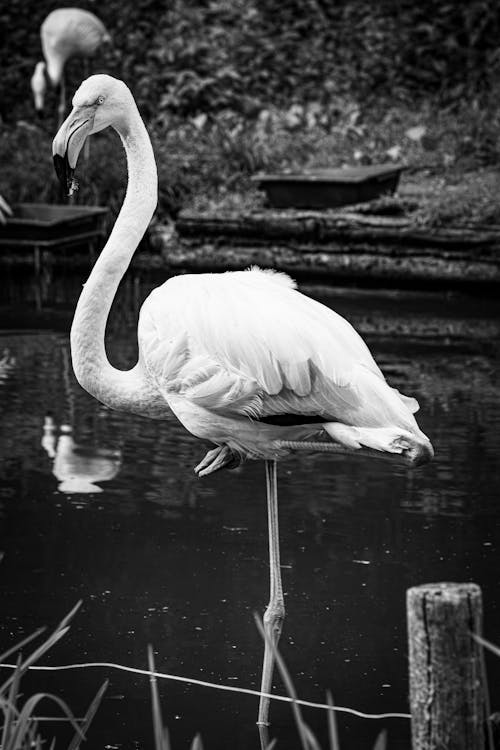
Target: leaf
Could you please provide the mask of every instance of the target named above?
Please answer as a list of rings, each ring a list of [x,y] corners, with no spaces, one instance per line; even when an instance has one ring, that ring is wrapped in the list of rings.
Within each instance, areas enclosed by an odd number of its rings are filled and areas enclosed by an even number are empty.
[[[401,157],[402,149],[400,145],[396,145],[387,149],[385,153],[388,155],[391,160],[396,161]]]
[[[332,709],[327,712],[329,743],[330,750],[340,750],[337,727],[336,716],[334,709],[333,711],[334,705],[332,695],[329,690],[327,692],[327,703]]]
[[[203,745],[200,734],[196,734],[191,744],[190,749],[191,750],[203,750]]]
[[[47,699],[55,703],[59,706],[77,733],[80,733],[82,740],[84,738],[73,714],[65,702],[57,696],[47,693],[37,693],[30,697],[25,703],[21,711],[17,720],[15,730],[12,735],[12,747],[16,750],[23,747],[24,738],[30,736],[33,726],[33,716],[38,703],[43,700]]]
[[[21,672],[19,668],[21,661],[21,655],[18,655],[17,666],[14,673],[12,682],[10,687],[9,694],[4,711],[4,722],[2,736],[1,747],[5,748],[9,746],[8,737],[9,737],[11,728],[17,720],[19,713],[16,707],[16,699],[18,694],[21,675]]]
[[[0,655],[0,662],[4,662],[11,654],[22,649],[26,645],[30,642],[35,639],[45,631],[45,628],[39,628],[20,642],[16,644],[5,652]]]
[[[374,745],[373,750],[386,750],[387,746],[387,730],[383,729],[378,736]]]
[[[427,132],[427,128],[422,125],[418,126],[414,126],[405,131],[405,135],[411,140],[415,142],[420,142],[422,138]]]
[[[170,742],[167,728],[164,726],[161,711],[156,675],[150,674],[150,681],[152,704],[153,725],[155,740],[155,746],[156,750],[170,750]],[[156,671],[152,646],[148,644],[148,663],[149,671],[153,673]]]
[[[202,130],[206,123],[208,118],[206,113],[201,113],[192,119],[192,122],[194,126],[195,126],[197,130]]]
[[[86,733],[102,700],[104,694],[109,684],[109,680],[105,680],[103,684],[99,689],[96,695],[91,703],[83,720],[80,725],[80,731],[75,734],[67,750],[77,750],[80,746],[82,739],[85,739]]]

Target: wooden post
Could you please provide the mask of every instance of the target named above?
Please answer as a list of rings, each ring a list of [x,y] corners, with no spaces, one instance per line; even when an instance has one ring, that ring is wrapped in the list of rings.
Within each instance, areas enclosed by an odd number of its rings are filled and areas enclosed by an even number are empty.
[[[471,633],[481,634],[482,618],[482,600],[480,587],[475,584],[437,583],[410,588],[407,593],[410,699],[412,722],[412,750],[484,750],[487,712],[487,695],[481,646],[471,637]]]

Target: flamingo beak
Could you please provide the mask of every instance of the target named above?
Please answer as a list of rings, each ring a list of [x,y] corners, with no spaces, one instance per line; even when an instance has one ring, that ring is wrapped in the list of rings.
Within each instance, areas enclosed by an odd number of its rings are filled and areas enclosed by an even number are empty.
[[[80,152],[87,137],[92,132],[95,112],[93,108],[85,107],[75,107],[61,126],[53,141],[53,158],[55,170],[61,186],[69,197],[77,188],[77,184],[74,178],[74,173]]]

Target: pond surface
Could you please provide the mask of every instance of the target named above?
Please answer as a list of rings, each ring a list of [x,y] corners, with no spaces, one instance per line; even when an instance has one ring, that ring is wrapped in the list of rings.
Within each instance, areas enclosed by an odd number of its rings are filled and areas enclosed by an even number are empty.
[[[245,688],[259,689],[262,645],[252,614],[262,614],[268,599],[267,537],[264,468],[260,462],[198,481],[192,471],[205,449],[174,420],[160,423],[108,411],[80,389],[71,372],[67,333],[82,277],[62,276],[40,283],[10,274],[2,282],[0,354],[0,479],[2,616],[0,622],[0,651],[42,625],[54,626],[80,598],[84,602],[67,636],[45,658],[45,664],[103,661],[147,669],[147,645],[153,644],[158,671]],[[498,372],[500,304],[479,296],[366,292],[310,287],[305,291],[335,308],[359,329],[391,383],[421,402],[420,425],[435,445],[436,460],[413,473],[384,462],[319,455],[284,460],[279,467],[281,549],[287,613],[280,645],[300,698],[323,702],[328,688],[337,704],[369,712],[406,712],[408,708],[405,591],[410,586],[433,581],[474,581],[483,588],[486,637],[500,643],[500,503],[500,384]],[[80,716],[106,676],[111,683],[89,733],[89,748],[152,748],[153,742],[148,678],[104,668],[29,674],[23,693],[44,690],[59,694]],[[159,691],[174,750],[187,747],[196,732],[202,733],[205,749],[251,750],[260,746],[255,725],[258,698],[162,680]],[[157,281],[130,276],[121,288],[108,328],[109,356],[118,367],[133,363],[135,355],[134,331],[138,306]],[[338,719],[341,748],[371,749],[379,730],[387,728],[390,748],[410,748],[408,720],[371,721],[340,715]],[[276,703],[271,706],[272,734],[281,748],[299,748],[289,705]],[[493,709],[500,710],[500,660],[487,659]],[[306,719],[326,749],[326,718],[321,710],[306,709]],[[60,725],[47,725],[47,731],[64,735]],[[285,694],[281,680],[276,676],[275,691]]]

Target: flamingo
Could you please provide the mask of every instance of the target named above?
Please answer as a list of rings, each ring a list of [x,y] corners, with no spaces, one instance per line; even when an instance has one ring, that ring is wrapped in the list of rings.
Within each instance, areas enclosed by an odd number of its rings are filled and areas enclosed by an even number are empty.
[[[255,267],[245,271],[174,276],[152,292],[141,306],[138,325],[138,362],[128,371],[117,370],[108,360],[105,349],[106,322],[116,291],[157,206],[157,170],[151,142],[130,89],[121,81],[105,75],[93,75],[82,83],[73,97],[73,109],[53,139],[54,166],[64,189],[71,193],[78,156],[88,135],[110,126],[118,132],[127,155],[128,186],[120,214],[77,302],[70,338],[73,370],[82,387],[106,406],[160,420],[174,414],[191,434],[214,445],[194,470],[200,478],[225,467],[230,469],[246,459],[264,459],[266,470],[270,567],[270,601],[263,618],[266,637],[261,693],[269,694],[272,679],[274,648],[278,641],[285,612],[280,571],[276,461],[297,450],[319,450],[337,453],[399,456],[412,466],[432,459],[432,445],[415,420],[418,403],[389,386],[362,338],[343,317],[297,290],[293,281],[284,274]],[[258,722],[262,727],[268,724],[269,697],[261,697]]]
[[[48,81],[54,88],[59,87],[58,128],[64,119],[66,106],[66,100],[64,74],[64,68],[68,59],[74,57],[82,57],[86,59],[93,56],[104,43],[110,42],[111,38],[104,25],[92,12],[78,8],[71,7],[56,9],[47,15],[40,28],[41,42],[44,60],[37,63],[31,79],[31,86],[34,98],[35,108],[40,115],[43,110],[45,93]]]

